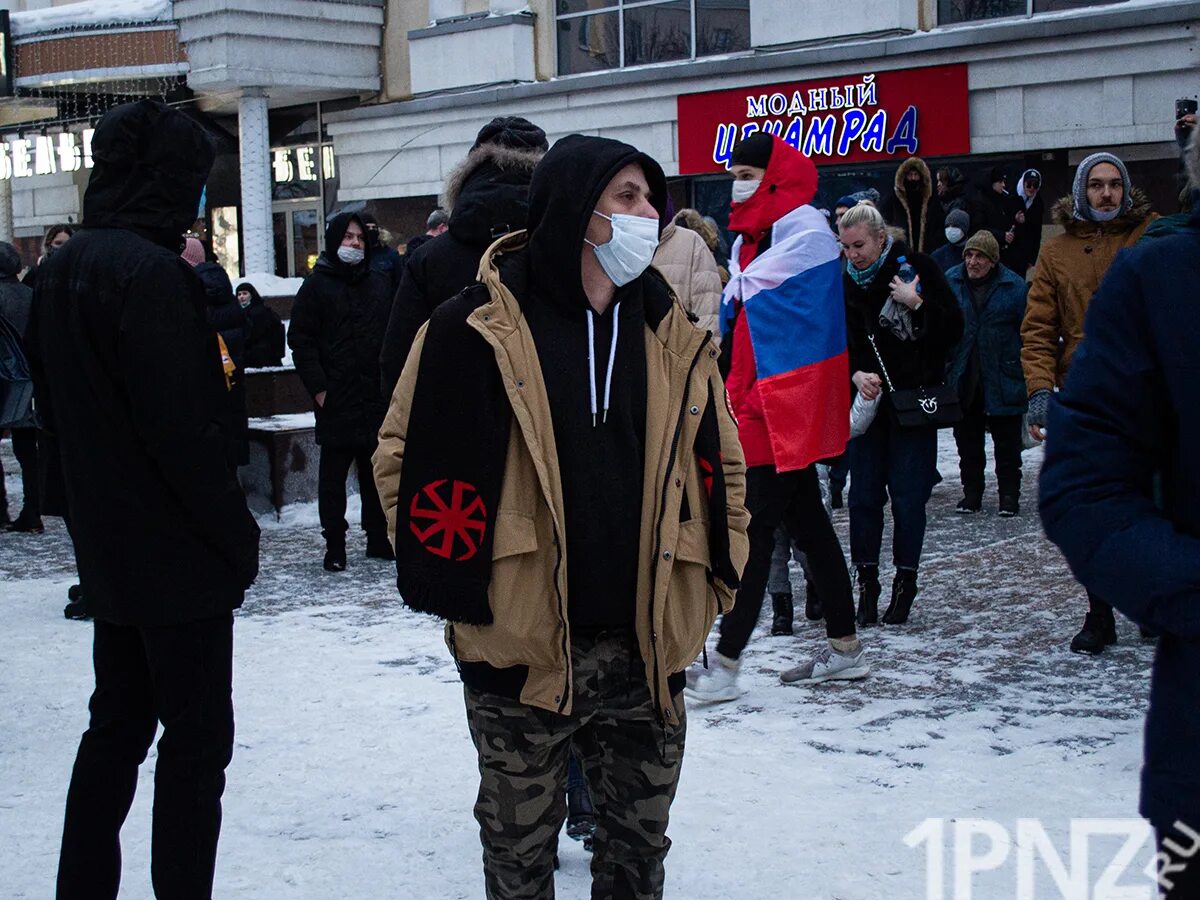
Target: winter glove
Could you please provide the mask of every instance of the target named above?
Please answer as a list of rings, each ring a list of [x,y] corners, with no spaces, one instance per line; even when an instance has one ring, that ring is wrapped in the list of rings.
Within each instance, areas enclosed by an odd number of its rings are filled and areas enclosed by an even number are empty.
[[[1046,426],[1049,406],[1052,395],[1051,391],[1047,389],[1041,389],[1036,391],[1029,397],[1028,402],[1027,422],[1032,425],[1036,425],[1043,428]]]

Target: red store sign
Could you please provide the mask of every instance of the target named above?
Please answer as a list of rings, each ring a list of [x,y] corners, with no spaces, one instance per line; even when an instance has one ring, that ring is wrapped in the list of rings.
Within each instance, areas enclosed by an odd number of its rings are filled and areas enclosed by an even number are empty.
[[[970,153],[967,71],[965,63],[791,83],[751,87],[678,96],[678,116],[680,175],[725,172],[734,145],[757,131],[770,131],[820,164],[878,161],[917,155],[935,157]]]

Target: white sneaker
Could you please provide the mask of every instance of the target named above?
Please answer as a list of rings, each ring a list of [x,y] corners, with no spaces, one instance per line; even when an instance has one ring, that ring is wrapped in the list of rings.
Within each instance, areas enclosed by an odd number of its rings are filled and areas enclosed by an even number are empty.
[[[736,699],[741,695],[742,691],[737,683],[739,661],[729,659],[718,653],[713,653],[709,669],[696,664],[686,672],[685,695],[698,702],[724,702]]]
[[[844,653],[827,646],[816,653],[812,660],[784,672],[779,676],[784,684],[800,683],[817,683],[829,680],[854,680],[864,678],[870,671],[870,666],[866,658],[865,647],[861,646],[856,652]]]

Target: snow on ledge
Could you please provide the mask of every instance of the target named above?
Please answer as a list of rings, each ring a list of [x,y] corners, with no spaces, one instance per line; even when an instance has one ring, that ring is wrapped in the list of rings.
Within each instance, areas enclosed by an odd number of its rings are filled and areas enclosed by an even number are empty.
[[[288,278],[266,273],[250,273],[239,279],[235,279],[235,283],[243,283],[248,282],[253,285],[260,295],[265,298],[272,297],[284,297],[295,296],[303,282],[304,278]]]
[[[156,22],[172,23],[172,0],[82,0],[65,5],[14,13],[10,17],[12,35],[16,37],[61,29],[83,28],[108,25]]]

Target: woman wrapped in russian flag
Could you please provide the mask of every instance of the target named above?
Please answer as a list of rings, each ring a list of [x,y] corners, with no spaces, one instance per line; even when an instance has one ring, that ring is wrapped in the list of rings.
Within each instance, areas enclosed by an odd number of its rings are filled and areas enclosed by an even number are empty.
[[[814,163],[777,137],[762,132],[746,138],[733,150],[730,169],[733,176],[730,229],[738,234],[730,255],[731,278],[723,294],[721,313],[723,351],[728,357],[727,389],[747,462],[747,506],[751,514],[749,558],[734,607],[722,620],[714,665],[689,671],[688,693],[696,700],[734,700],[741,692],[737,684],[738,662],[761,612],[777,527],[783,525],[796,545],[806,554],[812,579],[822,605],[829,642],[814,657],[780,675],[785,683],[864,678],[870,671],[866,653],[857,636],[851,584],[841,546],[821,501],[816,462],[841,455],[849,438],[850,389],[841,263],[838,244],[824,216],[810,205],[819,180]]]

